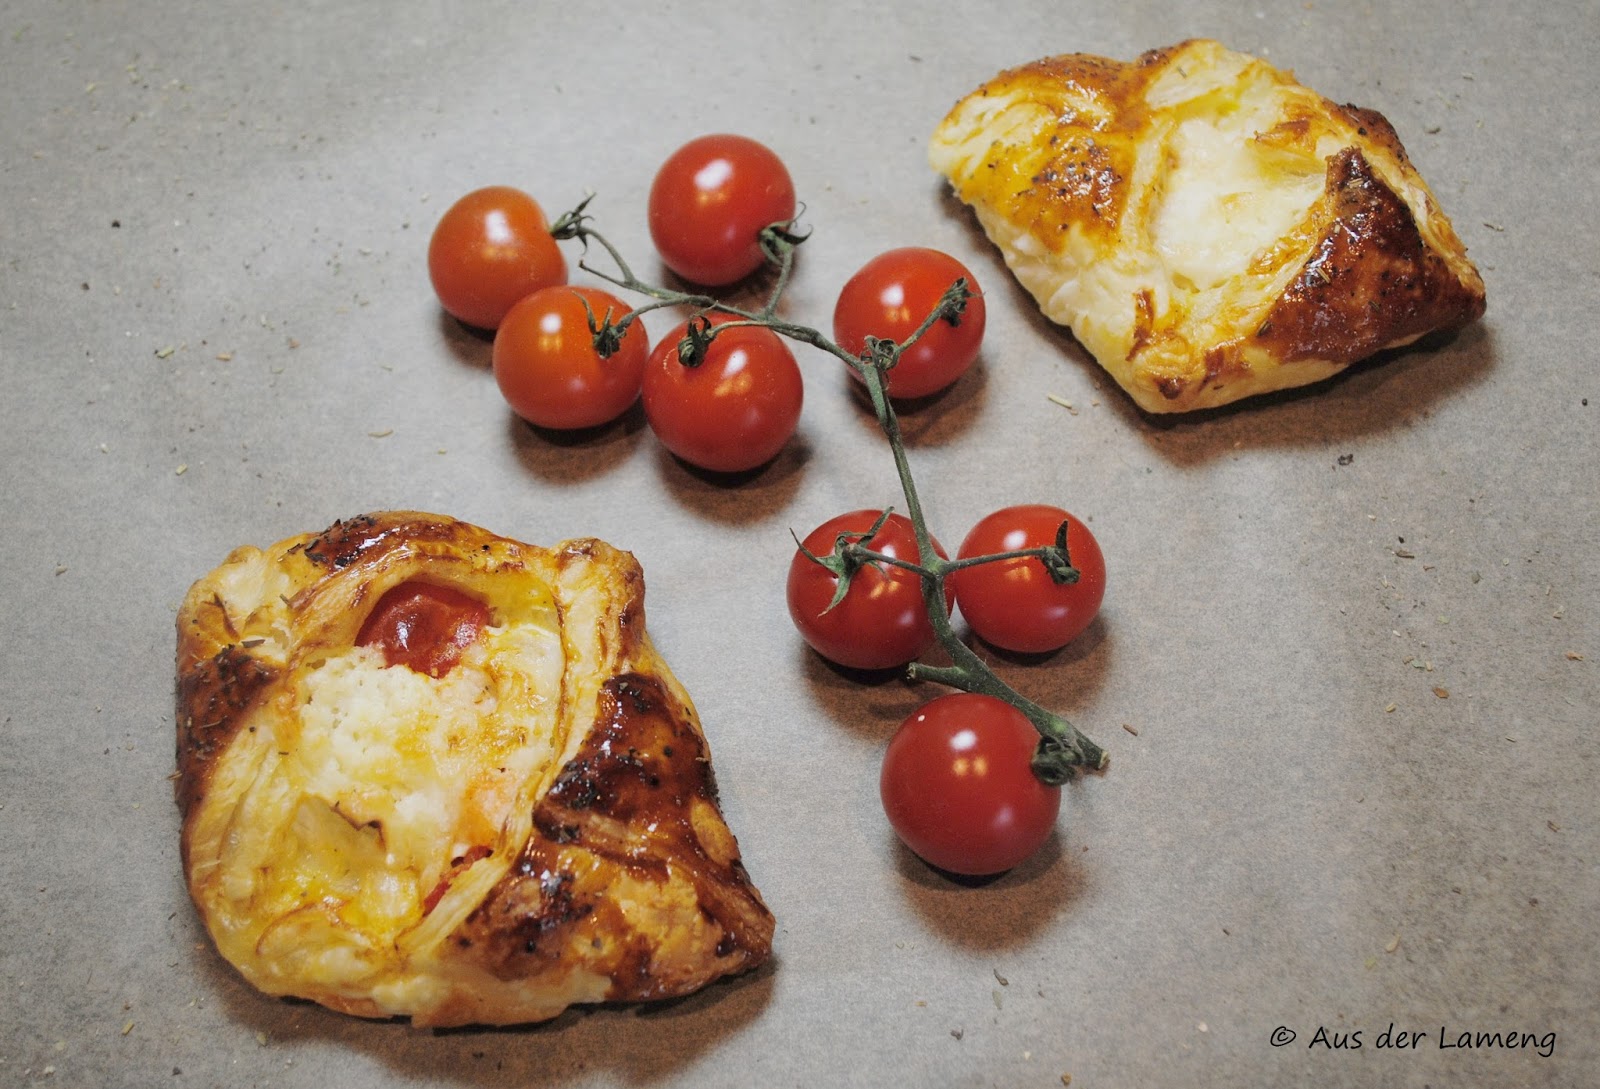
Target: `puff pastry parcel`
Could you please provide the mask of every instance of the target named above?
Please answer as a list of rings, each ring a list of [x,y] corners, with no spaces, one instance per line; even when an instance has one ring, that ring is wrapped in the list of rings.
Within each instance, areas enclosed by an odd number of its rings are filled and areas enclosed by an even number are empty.
[[[595,539],[536,548],[442,516],[391,511],[360,517],[262,549],[243,546],[190,590],[178,618],[177,796],[182,815],[182,858],[192,898],[222,955],[259,989],[370,1017],[409,1016],[416,1025],[506,1024],[552,1018],[573,1003],[648,1000],[680,995],[763,962],[770,950],[774,920],[749,879],[719,808],[707,744],[691,701],[654,649],[645,629],[643,578],[634,558]]]
[[[1001,73],[959,102],[935,130],[929,160],[969,206],[1020,282],[1052,320],[1065,325],[1144,410],[1179,413],[1316,381],[1380,350],[1405,345],[1430,332],[1471,322],[1485,311],[1484,285],[1458,237],[1387,120],[1372,110],[1336,105],[1265,62],[1198,39],[1145,54],[1130,64],[1082,54],[1052,57]]]

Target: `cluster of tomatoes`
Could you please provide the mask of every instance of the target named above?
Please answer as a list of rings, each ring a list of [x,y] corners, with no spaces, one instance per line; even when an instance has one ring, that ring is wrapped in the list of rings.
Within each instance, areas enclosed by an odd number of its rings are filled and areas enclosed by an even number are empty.
[[[1035,775],[1030,764],[1040,738],[1034,724],[1009,702],[989,695],[960,693],[935,698],[904,721],[889,743],[880,775],[880,792],[887,817],[901,840],[926,862],[958,874],[987,875],[1013,868],[1043,846],[1057,822],[1061,792]],[[891,562],[867,563],[852,571],[846,592],[838,597],[841,573],[817,561],[843,539],[884,557],[923,566],[912,522],[900,515],[860,510],[826,521],[805,537],[791,562],[786,589],[790,616],[806,642],[827,660],[858,670],[883,670],[903,666],[921,657],[936,641],[919,572]],[[944,579],[946,609],[958,608],[975,635],[1001,649],[1034,655],[1060,649],[1083,632],[1098,613],[1105,591],[1105,563],[1096,539],[1081,521],[1052,505],[1022,505],[995,511],[979,521],[962,541],[956,561],[1049,547],[1060,543],[1062,530],[1076,580],[1059,582],[1040,558],[1033,556],[994,560],[951,570]],[[935,539],[931,544],[942,560],[947,554]]]
[[[521,190],[500,186],[481,189],[463,196],[440,218],[429,247],[429,273],[442,306],[462,322],[494,333],[493,368],[498,386],[515,413],[538,427],[567,430],[597,427],[615,419],[641,399],[650,429],[675,456],[706,471],[732,473],[758,468],[775,458],[797,428],[805,392],[800,370],[785,341],[765,326],[746,324],[720,331],[691,359],[679,353],[691,324],[684,321],[650,346],[643,324],[632,322],[604,355],[595,347],[594,330],[627,314],[631,308],[605,289],[567,284],[568,267],[541,206]],[[793,223],[796,213],[795,187],[782,161],[764,145],[739,135],[709,135],[686,143],[659,168],[648,198],[650,234],[664,264],[690,285],[714,289],[740,282],[766,263],[761,231],[772,225]],[[910,248],[885,253],[866,264],[841,291],[834,317],[834,339],[847,350],[859,354],[869,337],[907,339],[957,278],[971,275],[954,259],[934,249]],[[982,297],[975,297],[959,326],[943,323],[918,340],[891,374],[890,392],[899,397],[926,396],[951,385],[973,363],[984,331]],[[715,311],[695,320],[717,326],[735,319]]]
[[[704,470],[727,473],[755,469],[775,457],[796,429],[804,396],[800,370],[784,339],[767,327],[715,310],[680,323],[651,346],[641,322],[616,325],[632,309],[607,290],[567,284],[567,265],[541,207],[520,190],[494,186],[469,193],[443,214],[427,255],[431,279],[443,308],[466,324],[494,332],[492,370],[512,411],[539,428],[588,429],[616,419],[640,399],[650,428],[672,454]],[[1008,869],[1035,852],[1055,826],[1060,794],[1030,770],[1039,734],[1022,712],[998,697],[959,693],[935,699],[906,720],[888,746],[880,784],[885,810],[899,837],[925,861],[956,874],[990,874]],[[769,260],[762,232],[794,221],[797,200],[789,172],[771,149],[739,135],[710,135],[688,142],[661,165],[648,196],[649,231],[664,265],[689,284],[713,290],[743,281]],[[845,539],[883,557],[921,565],[914,527],[905,517],[866,510],[843,515],[813,529],[794,556],[786,585],[790,615],[805,641],[825,658],[849,669],[882,670],[905,666],[925,653],[935,640],[918,571],[877,560],[852,571],[841,595],[840,572],[822,562]],[[1089,529],[1057,507],[1023,506],[998,511],[979,522],[963,542],[956,560],[1065,544],[1077,578],[1064,582],[1035,556],[958,566],[944,578],[945,598],[981,639],[1006,650],[1037,654],[1061,648],[1093,621],[1104,591],[1104,561]],[[874,339],[904,345],[886,380],[891,399],[925,397],[952,385],[975,361],[985,328],[985,305],[970,271],[944,252],[914,247],[886,252],[864,265],[842,288],[833,315],[833,340],[860,359]],[[972,291],[959,317],[922,326],[958,278]],[[614,331],[602,352],[595,333]]]

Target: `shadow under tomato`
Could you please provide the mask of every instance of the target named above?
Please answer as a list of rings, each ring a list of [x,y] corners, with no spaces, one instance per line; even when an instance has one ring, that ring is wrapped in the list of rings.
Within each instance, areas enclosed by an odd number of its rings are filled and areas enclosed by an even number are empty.
[[[1070,911],[1086,890],[1089,874],[1080,857],[1066,847],[1059,826],[1037,852],[1018,866],[1001,874],[985,877],[955,875],[927,865],[886,828],[884,833],[894,839],[895,864],[904,896],[923,923],[952,945],[972,951],[998,951],[1025,946],[1039,933],[1054,926],[1057,917]],[[1064,811],[1071,799],[1063,798]]]
[[[538,427],[523,420],[508,410],[506,416],[508,436],[522,465],[539,479],[554,483],[578,483],[606,474],[631,457],[648,431],[641,406],[637,401],[627,412],[612,422],[592,428],[562,430]]]
[[[492,352],[495,331],[467,325],[441,308],[437,309],[437,323],[440,336],[452,357],[459,363],[483,370],[492,370]]]
[[[981,352],[976,361],[956,382],[942,390],[923,397],[894,399],[892,403],[899,425],[902,440],[908,449],[942,445],[955,439],[975,426],[983,413],[987,397],[988,381],[984,358]],[[888,449],[864,383],[841,365],[839,381],[858,409],[857,421]]]
[[[659,443],[655,443],[658,474],[663,485],[676,501],[708,520],[731,525],[746,525],[768,519],[788,507],[800,484],[805,466],[812,459],[811,447],[801,432],[797,432],[772,460],[754,469],[731,473],[722,473],[701,469],[675,456]]]
[[[814,703],[824,709],[836,725],[857,735],[887,741],[904,720],[925,702],[950,691],[942,686],[909,680],[904,666],[880,670],[865,670],[839,665],[818,654],[796,633],[794,637],[798,668],[811,692]],[[948,665],[949,657],[936,645],[918,660],[931,665]]]

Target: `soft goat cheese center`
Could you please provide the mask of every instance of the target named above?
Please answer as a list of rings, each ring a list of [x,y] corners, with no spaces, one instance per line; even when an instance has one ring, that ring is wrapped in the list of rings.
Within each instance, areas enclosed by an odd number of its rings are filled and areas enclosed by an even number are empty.
[[[388,942],[421,919],[423,902],[469,848],[493,848],[523,784],[540,775],[554,761],[564,659],[559,632],[551,625],[523,622],[488,629],[445,676],[436,679],[402,665],[389,667],[378,648],[353,647],[329,654],[293,691],[295,743],[278,745],[277,768],[258,782],[249,803],[277,810],[269,867],[257,870],[242,891],[271,903],[265,916],[288,916],[313,903],[359,933],[341,935],[341,940]],[[236,865],[257,853],[249,849],[234,859]]]
[[[1167,148],[1171,165],[1152,219],[1153,244],[1175,288],[1197,293],[1218,288],[1246,271],[1254,257],[1294,231],[1323,192],[1323,165],[1313,158],[1291,164],[1281,149],[1266,148],[1254,141],[1255,134],[1274,123],[1274,117],[1244,107],[1221,118],[1183,120],[1173,131]]]

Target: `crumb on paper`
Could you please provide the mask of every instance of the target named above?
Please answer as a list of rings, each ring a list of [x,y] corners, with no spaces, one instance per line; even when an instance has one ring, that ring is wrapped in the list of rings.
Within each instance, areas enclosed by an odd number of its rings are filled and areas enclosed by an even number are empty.
[[[1584,661],[1585,659],[1584,655],[1580,652],[1568,650],[1565,654],[1566,659],[1570,661]]]
[[[183,475],[187,472],[189,467],[186,462],[177,466],[173,474],[179,476]]]
[[[993,973],[996,980],[1002,987],[1009,986],[1009,980],[1001,974],[998,969],[994,969]]]
[[[1122,728],[1131,735],[1136,737],[1139,736],[1139,732],[1137,728],[1128,723],[1123,723]]]
[[[1397,708],[1397,704],[1391,701],[1385,708],[1385,713],[1393,713]]]
[[[1547,826],[1551,832],[1559,832],[1560,829],[1556,822],[1552,820],[1547,820]]]
[[[1078,410],[1075,404],[1069,400],[1054,394],[1047,394],[1047,399],[1051,402],[1067,410],[1071,415],[1078,415]]]
[[[1440,699],[1448,699],[1450,695],[1449,690],[1441,686],[1436,686],[1431,690],[1435,696]]]
[[[1392,954],[1397,950],[1401,942],[1401,938],[1400,934],[1396,933],[1385,947],[1385,953]]]
[[[394,432],[393,428],[384,429],[368,432],[369,437],[380,439],[391,436]]]

